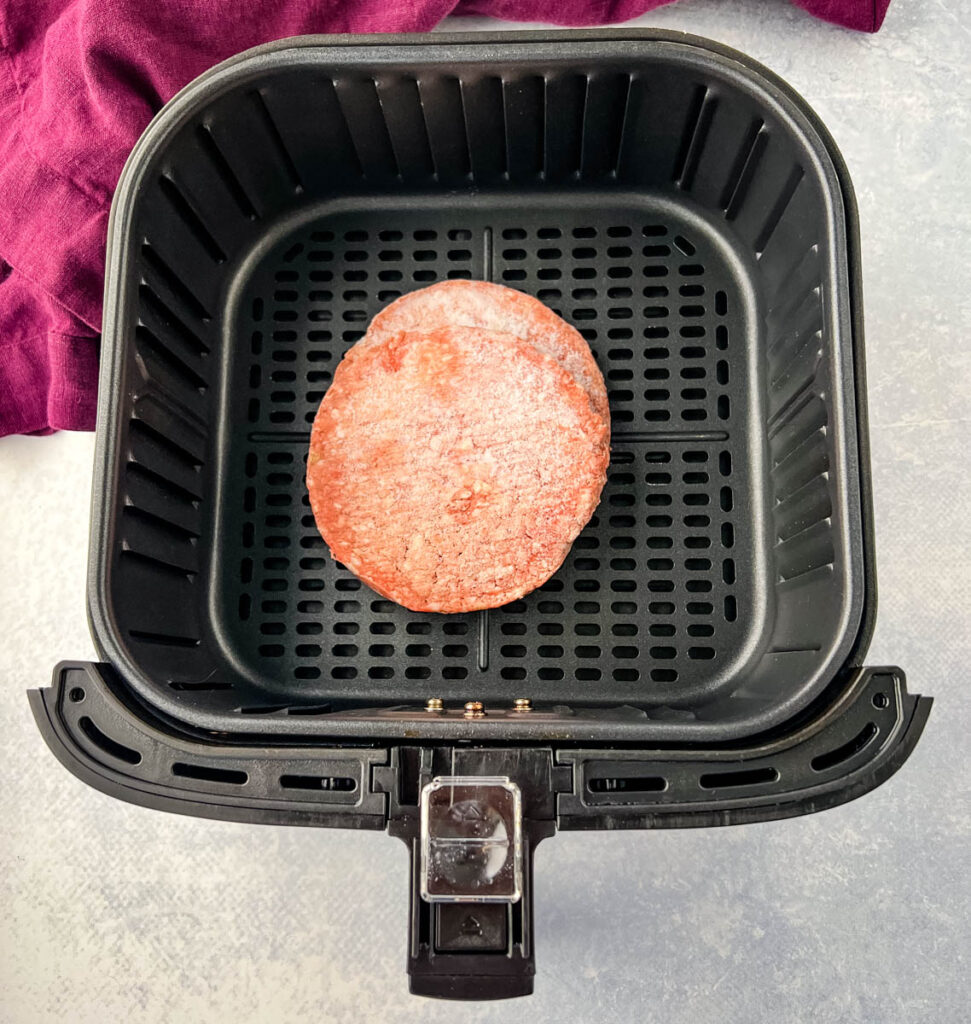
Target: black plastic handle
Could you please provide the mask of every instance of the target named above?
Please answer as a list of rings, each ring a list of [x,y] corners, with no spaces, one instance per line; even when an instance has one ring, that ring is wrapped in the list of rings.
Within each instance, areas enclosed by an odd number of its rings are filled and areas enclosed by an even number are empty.
[[[555,769],[549,748],[396,748],[389,768],[375,770],[376,784],[389,794],[389,832],[405,841],[411,853],[408,969],[411,993],[430,997],[466,1000],[494,1000],[528,995],[532,992],[535,967],[533,932],[533,855],[538,842],[554,834],[556,792],[566,781]],[[520,788],[522,807],[522,895],[515,903],[429,903],[421,898],[419,843],[421,790],[437,776],[506,777]]]
[[[632,748],[586,747],[491,749],[403,746],[386,749],[281,746],[239,738],[214,739],[176,733],[143,707],[133,707],[114,671],[105,664],[63,662],[54,669],[53,686],[28,692],[37,725],[54,754],[74,775],[107,794],[152,808],[219,819],[265,823],[384,829],[409,839],[403,820],[417,813],[419,777],[454,774],[505,775],[529,786],[525,820],[555,823],[558,829],[693,827],[765,821],[818,811],[856,798],[883,783],[907,760],[923,730],[933,699],[908,693],[903,672],[896,668],[861,668],[823,707],[805,714],[802,724],[776,736],[718,748],[648,750]]]
[[[451,999],[496,999],[530,994],[535,970],[532,901],[532,859],[536,844],[559,829],[669,828],[740,824],[810,813],[847,802],[877,787],[899,769],[916,745],[930,710],[932,699],[908,693],[903,673],[897,668],[863,668],[835,687],[828,701],[808,711],[786,732],[733,746],[673,749],[534,747],[395,746],[385,749],[266,745],[240,738],[187,735],[135,704],[110,665],[68,661],[55,668],[53,686],[28,693],[37,724],[56,757],[77,777],[109,795],[148,807],[198,816],[258,823],[384,829],[406,841],[411,851],[411,905],[408,966],[412,993]],[[421,899],[418,851],[421,789],[437,776],[501,776],[516,782],[522,794],[523,892],[515,904],[431,904]]]
[[[493,1000],[525,996],[533,993],[535,958],[533,935],[533,853],[539,841],[554,834],[553,821],[542,822],[524,822],[523,870],[523,890],[521,898],[514,903],[427,903],[420,896],[418,836],[404,837],[411,852],[411,895],[410,900],[408,970],[410,993],[429,997],[462,1000]],[[415,821],[411,818],[405,827],[409,832]]]

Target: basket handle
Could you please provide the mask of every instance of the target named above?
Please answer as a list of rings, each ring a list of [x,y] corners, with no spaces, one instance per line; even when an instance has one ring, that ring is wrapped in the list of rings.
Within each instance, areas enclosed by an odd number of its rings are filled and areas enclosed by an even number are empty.
[[[411,994],[454,1000],[494,1000],[528,996],[533,992],[535,965],[533,933],[533,853],[538,842],[554,833],[553,821],[524,822],[522,845],[522,885],[520,897],[514,902],[475,903],[471,902],[427,902],[421,895],[422,870],[419,837],[407,839],[411,855],[411,868],[408,969]]]

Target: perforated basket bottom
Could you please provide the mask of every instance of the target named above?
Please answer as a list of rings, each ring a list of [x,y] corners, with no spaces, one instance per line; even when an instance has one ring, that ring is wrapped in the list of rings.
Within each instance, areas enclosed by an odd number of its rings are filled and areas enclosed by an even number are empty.
[[[759,338],[741,263],[712,226],[664,201],[606,205],[596,194],[544,195],[506,204],[409,200],[396,209],[373,206],[327,213],[292,230],[253,261],[232,321],[234,355],[223,385],[231,429],[223,457],[215,605],[228,658],[276,704],[339,702],[413,702],[432,695],[454,700],[530,697],[535,701],[696,708],[728,685],[758,653],[770,624],[759,509],[764,499]],[[535,295],[575,325],[588,340],[608,383],[613,429],[611,468],[600,508],[557,575],[536,593],[496,611],[454,616],[413,613],[379,597],[332,560],[315,526],[303,481],[310,426],[338,361],[378,310],[404,292],[454,277],[492,279]]]

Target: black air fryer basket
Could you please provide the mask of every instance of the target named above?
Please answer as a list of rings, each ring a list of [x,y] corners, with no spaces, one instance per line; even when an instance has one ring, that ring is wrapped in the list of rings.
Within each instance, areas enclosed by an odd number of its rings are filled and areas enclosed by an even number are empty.
[[[59,664],[51,688],[30,693],[35,716],[55,755],[82,780],[123,799],[181,813],[255,822],[388,829],[412,848],[411,987],[417,993],[475,999],[532,991],[531,863],[536,842],[559,829],[694,827],[765,820],[815,811],[863,794],[895,772],[918,740],[931,700],[908,695],[900,669],[862,667],[876,604],[867,458],[857,223],[851,185],[833,142],[805,103],[784,83],[740,54],[690,36],[595,32],[553,35],[307,38],[275,42],[222,64],[186,88],[156,118],[132,153],[117,191],[110,230],[89,583],[90,622],[102,662]],[[329,556],[315,526],[303,480],[310,425],[337,363],[377,311],[400,294],[445,278],[486,278],[532,293],[575,325],[590,343],[609,386],[613,436],[610,476],[599,508],[560,571],[536,593],[492,612],[450,616],[414,613],[378,597]]]

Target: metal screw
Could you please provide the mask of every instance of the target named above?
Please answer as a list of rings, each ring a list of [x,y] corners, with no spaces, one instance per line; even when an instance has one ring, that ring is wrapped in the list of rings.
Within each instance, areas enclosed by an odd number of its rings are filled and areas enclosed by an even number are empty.
[[[444,711],[444,704],[441,698],[433,697],[426,700],[425,711],[432,713],[439,713]]]
[[[531,700],[528,698],[516,698],[513,703],[513,710],[516,712],[531,712],[532,710]]]
[[[468,719],[474,719],[484,717],[486,713],[483,704],[478,701],[469,701],[464,706],[464,717]]]

